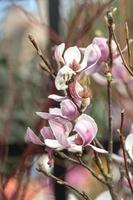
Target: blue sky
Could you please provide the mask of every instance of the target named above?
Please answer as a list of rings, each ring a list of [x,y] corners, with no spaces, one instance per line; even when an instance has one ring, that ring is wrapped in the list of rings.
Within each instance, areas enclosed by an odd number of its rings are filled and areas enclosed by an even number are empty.
[[[9,6],[13,4],[11,3],[14,3],[23,7],[28,11],[33,12],[35,12],[37,10],[36,5],[36,0],[0,0],[0,20],[2,20],[2,19],[6,14],[8,7]]]

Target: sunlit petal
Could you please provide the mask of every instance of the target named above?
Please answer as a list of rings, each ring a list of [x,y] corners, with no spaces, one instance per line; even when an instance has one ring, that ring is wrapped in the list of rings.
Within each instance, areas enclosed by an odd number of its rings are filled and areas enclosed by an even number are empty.
[[[58,63],[59,62],[63,62],[61,63],[65,64],[64,58],[62,56],[63,53],[65,48],[65,43],[61,43],[61,44],[56,46],[54,54],[55,58],[57,62]]]
[[[75,45],[74,47],[70,47],[65,51],[64,56],[65,62],[68,64],[72,63],[74,60],[78,63],[77,64],[80,62],[81,58],[81,54],[79,50]]]

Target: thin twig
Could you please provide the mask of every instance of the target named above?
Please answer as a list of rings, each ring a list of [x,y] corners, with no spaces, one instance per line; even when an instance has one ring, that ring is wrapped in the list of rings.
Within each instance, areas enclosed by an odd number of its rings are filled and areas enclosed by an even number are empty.
[[[48,68],[40,63],[39,65],[43,71],[47,72],[55,81],[55,75],[50,72],[49,68]]]
[[[130,68],[131,66],[131,55],[130,44],[129,39],[130,41],[129,36],[129,31],[127,21],[125,24],[126,37],[126,41],[128,53],[128,62]]]
[[[83,162],[81,159],[77,160],[68,156],[64,153],[62,152],[58,152],[56,151],[57,154],[62,158],[70,161],[76,164],[80,165],[88,170],[92,175],[93,176],[99,181],[104,184],[106,185],[106,183],[101,176],[101,175],[98,174]]]
[[[29,37],[30,42],[32,43],[35,48],[37,52],[37,53],[40,57],[44,63],[48,68],[51,74],[53,74],[53,69],[49,63],[44,57],[41,50],[37,44],[37,43],[33,37],[33,36],[29,34],[28,39]]]
[[[133,72],[129,66],[128,66],[124,57],[122,51],[120,47],[120,45],[118,41],[114,30],[112,30],[112,34],[115,42],[117,46],[119,53],[123,62],[123,64],[131,76],[133,76]]]
[[[109,41],[108,45],[109,49],[109,57],[110,59],[107,68],[107,72],[106,76],[107,80],[107,93],[108,111],[108,128],[109,134],[108,151],[109,151],[108,158],[108,164],[107,162],[109,175],[107,178],[108,183],[107,185],[108,187],[113,200],[115,200],[117,199],[117,195],[115,191],[114,185],[112,177],[112,162],[113,144],[113,138],[112,121],[112,86],[112,71],[113,59],[112,46],[111,42],[112,43],[113,34],[112,33],[115,27],[114,22],[111,11],[108,11],[106,16],[106,20],[108,28],[109,36]]]
[[[129,174],[128,165],[127,159],[125,146],[124,143],[124,138],[122,132],[123,127],[124,115],[124,111],[122,111],[121,114],[121,120],[120,129],[117,129],[117,132],[119,136],[122,149],[124,161],[125,168],[126,174],[130,189],[131,189],[132,195],[133,193],[133,189]]]
[[[110,57],[109,64],[108,71],[106,75],[107,81],[107,93],[108,109],[108,122],[109,138],[108,148],[109,150],[109,158],[108,162],[109,173],[112,173],[112,158],[111,156],[113,152],[113,139],[112,122],[112,112],[111,107],[112,109],[111,94],[111,90],[112,76],[112,72],[111,74],[113,61],[112,48],[112,44],[111,46],[112,40],[112,29],[114,29],[114,24],[112,16],[112,14],[109,10],[107,13],[107,22],[109,34],[109,40],[108,44],[109,48],[109,59]]]
[[[37,172],[38,171],[42,173],[46,176],[52,179],[57,182],[57,183],[65,186],[73,190],[74,191],[84,199],[86,200],[90,200],[92,199],[83,192],[81,192],[75,188],[65,181],[64,181],[61,179],[55,176],[50,173],[46,172],[44,168],[43,169],[43,165],[39,163],[37,168]]]

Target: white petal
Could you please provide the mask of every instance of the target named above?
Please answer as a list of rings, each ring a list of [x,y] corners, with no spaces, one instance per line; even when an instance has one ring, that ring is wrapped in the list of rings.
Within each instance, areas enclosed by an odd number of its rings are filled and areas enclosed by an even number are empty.
[[[69,148],[68,147],[68,151],[75,153],[78,152],[82,152],[82,145],[71,144]]]
[[[55,79],[55,85],[58,91],[59,90],[66,90],[68,87],[67,82],[70,81],[73,75],[77,75],[76,74],[68,65],[66,65],[59,70]]]
[[[57,63],[60,62],[64,63],[65,65],[65,62],[62,56],[63,53],[65,48],[65,43],[61,43],[61,44],[56,46],[55,50],[55,54],[54,55],[57,62]]]
[[[61,109],[59,108],[50,108],[49,111],[50,114],[57,116],[62,116]]]
[[[109,153],[104,149],[102,149],[97,147],[90,144],[89,146],[94,150],[99,153],[105,154]]]
[[[103,192],[99,195],[98,196],[96,199],[97,200],[112,200],[111,196],[109,191],[105,191]]]
[[[66,50],[64,54],[64,58],[66,63],[69,64],[73,62],[74,59],[78,64],[80,62],[81,58],[81,54],[79,50],[76,46],[72,47],[71,47]]]
[[[54,94],[50,95],[49,94],[48,98],[56,101],[59,102],[67,98],[67,96],[61,96]]]
[[[57,140],[47,139],[45,141],[45,145],[51,148],[58,148],[62,147]]]
[[[127,151],[129,154],[129,155],[133,161],[133,133],[132,133],[128,135],[125,141],[125,147]]]

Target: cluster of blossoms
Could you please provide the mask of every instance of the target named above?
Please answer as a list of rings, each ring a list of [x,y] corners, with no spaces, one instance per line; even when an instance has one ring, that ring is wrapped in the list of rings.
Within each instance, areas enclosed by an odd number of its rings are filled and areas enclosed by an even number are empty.
[[[98,148],[92,145],[91,143],[96,136],[98,130],[97,125],[95,121],[92,117],[88,115],[83,113],[89,105],[91,100],[91,95],[90,90],[88,85],[82,81],[82,77],[90,75],[95,77],[101,75],[97,72],[102,68],[103,64],[107,62],[109,58],[109,53],[108,42],[106,38],[98,37],[93,39],[91,44],[85,48],[79,48],[76,46],[70,47],[65,50],[65,44],[63,43],[59,45],[55,48],[55,59],[60,67],[55,79],[55,83],[56,89],[64,91],[65,95],[61,96],[54,94],[50,95],[48,98],[52,99],[60,103],[60,108],[50,108],[49,113],[43,112],[36,112],[40,117],[48,121],[48,126],[43,127],[40,131],[43,141],[28,127],[25,139],[39,145],[45,145],[50,153],[54,149],[60,150],[65,149],[72,152],[81,152],[83,147],[90,146],[95,150],[102,153],[106,153],[106,151]],[[119,61],[120,62],[120,57],[117,51],[117,47],[114,41],[112,40],[112,45],[113,65]],[[120,77],[121,70],[117,70],[117,63],[113,73]],[[122,66],[122,60],[121,63]]]

